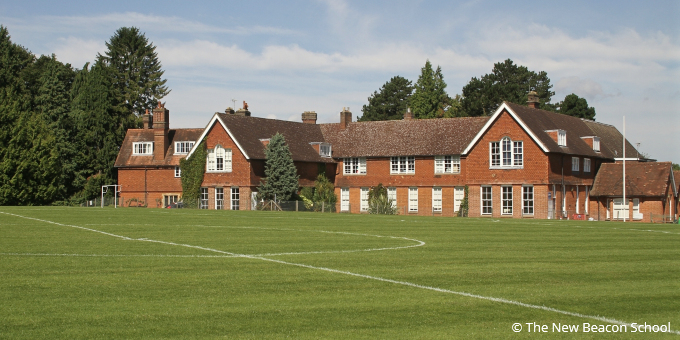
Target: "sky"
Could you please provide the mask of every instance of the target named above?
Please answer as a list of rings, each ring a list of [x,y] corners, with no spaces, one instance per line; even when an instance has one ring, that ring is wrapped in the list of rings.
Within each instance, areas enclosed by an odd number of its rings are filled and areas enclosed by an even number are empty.
[[[339,111],[348,106],[356,120],[370,95],[393,77],[399,75],[415,82],[426,60],[441,67],[449,95],[459,94],[471,78],[491,73],[494,64],[509,59],[535,72],[546,71],[555,92],[551,102],[558,102],[572,92],[584,98],[596,109],[596,121],[613,125],[622,130],[625,116],[627,139],[645,155],[660,161],[680,162],[680,1],[553,1],[531,2],[487,1],[346,1],[342,0],[244,1],[70,1],[66,2],[25,0],[21,1],[0,0],[0,24],[8,28],[12,41],[39,55],[55,54],[58,60],[80,68],[106,51],[105,44],[119,27],[138,27],[155,46],[171,93],[163,99],[170,112],[171,128],[203,128],[215,112],[222,112],[228,107],[241,108],[246,100],[253,116],[299,121],[303,111],[317,111],[320,123],[339,122]]]

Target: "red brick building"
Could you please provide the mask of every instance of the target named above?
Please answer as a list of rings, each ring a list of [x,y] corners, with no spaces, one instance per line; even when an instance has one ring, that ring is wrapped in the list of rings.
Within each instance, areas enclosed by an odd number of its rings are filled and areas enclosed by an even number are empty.
[[[623,199],[623,162],[602,164],[591,193],[591,202],[592,216],[599,220],[624,220],[650,222],[659,222],[674,221],[677,217],[677,207],[678,187],[676,183],[676,175],[672,170],[672,162],[626,162],[626,200]]]
[[[504,102],[491,117],[415,120],[409,111],[401,121],[352,122],[352,113],[345,109],[340,114],[340,123],[316,124],[316,112],[302,113],[302,123],[252,117],[245,109],[215,114],[205,129],[168,129],[168,111],[161,107],[153,110],[153,123],[144,129],[129,130],[117,161],[122,201],[127,202],[133,197],[144,197],[146,202],[157,199],[165,203],[181,193],[180,180],[173,175],[181,157],[191,157],[194,147],[205,139],[208,151],[201,203],[206,209],[251,209],[252,198],[264,175],[264,147],[275,133],[283,133],[300,176],[300,186],[310,186],[321,171],[335,184],[338,199],[337,210],[341,212],[361,213],[368,209],[368,190],[379,183],[388,188],[388,194],[401,214],[455,216],[463,199],[464,187],[468,186],[469,216],[501,218],[604,218],[592,211],[599,205],[591,200],[591,191],[600,167],[624,158],[623,137],[613,126],[537,109],[538,100],[532,92],[527,106]],[[177,154],[174,150],[180,140],[192,141],[192,151]],[[626,160],[637,160],[637,151],[626,141]],[[144,153],[139,143],[152,143],[153,155]]]

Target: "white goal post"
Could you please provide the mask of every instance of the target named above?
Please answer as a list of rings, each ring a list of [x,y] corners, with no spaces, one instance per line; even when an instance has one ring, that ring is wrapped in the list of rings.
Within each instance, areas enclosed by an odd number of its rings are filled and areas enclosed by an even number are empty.
[[[117,208],[117,197],[121,190],[122,185],[104,185],[102,186],[101,197],[101,206],[103,209],[104,205],[104,196],[108,191],[109,186],[114,188],[114,208]]]

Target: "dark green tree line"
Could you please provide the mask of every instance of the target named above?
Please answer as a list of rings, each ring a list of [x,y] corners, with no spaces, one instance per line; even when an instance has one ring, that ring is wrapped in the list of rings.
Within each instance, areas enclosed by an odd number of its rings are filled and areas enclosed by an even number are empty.
[[[135,28],[120,28],[107,44],[110,50],[92,65],[86,64],[81,71],[59,61],[54,55],[37,57],[23,47],[12,42],[6,28],[0,25],[0,127],[0,189],[0,205],[19,205],[48,204],[57,201],[70,201],[74,203],[98,195],[98,188],[103,184],[114,184],[117,176],[113,166],[127,129],[140,126],[140,119],[134,114],[154,105],[169,92],[160,78],[163,74],[152,44]],[[129,60],[127,70],[117,66],[118,60]],[[134,47],[126,49],[127,44]]]

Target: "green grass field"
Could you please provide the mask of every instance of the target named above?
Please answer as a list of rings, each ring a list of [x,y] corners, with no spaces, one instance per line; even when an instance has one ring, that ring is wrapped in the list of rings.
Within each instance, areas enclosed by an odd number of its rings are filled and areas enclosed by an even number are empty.
[[[418,217],[275,212],[138,209],[129,208],[0,207],[0,339],[218,338],[272,339],[277,338],[391,339],[514,338],[679,338],[680,325],[680,226],[606,222]],[[611,333],[583,332],[583,324],[626,325],[627,332]],[[633,333],[632,323],[671,326],[672,333]],[[556,332],[552,324],[579,325],[577,333]],[[547,333],[536,335],[538,328],[526,324],[547,325]],[[516,322],[524,328],[517,334],[511,329]]]

